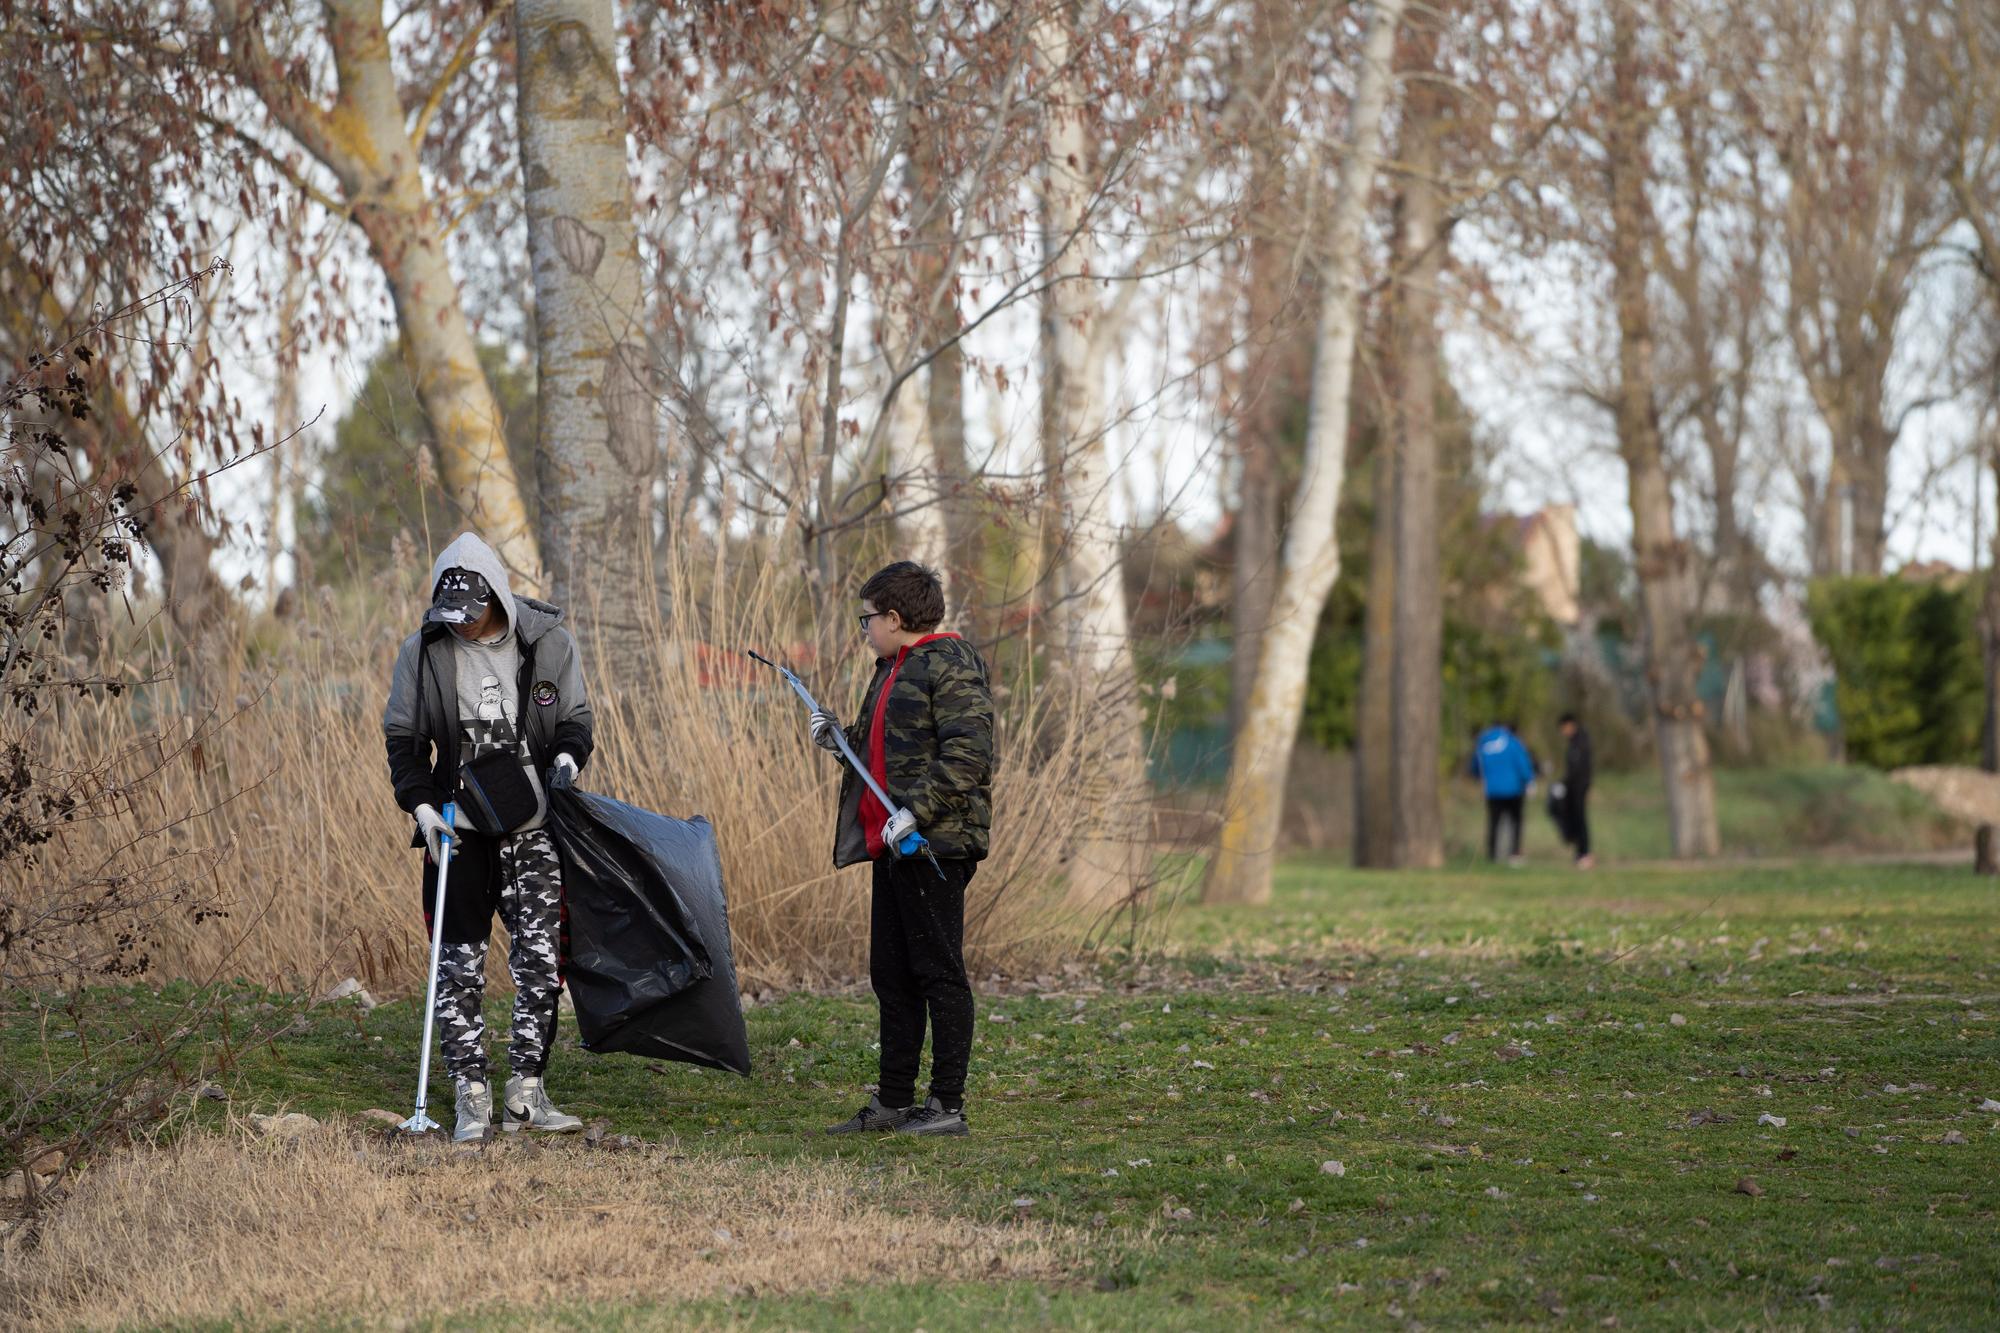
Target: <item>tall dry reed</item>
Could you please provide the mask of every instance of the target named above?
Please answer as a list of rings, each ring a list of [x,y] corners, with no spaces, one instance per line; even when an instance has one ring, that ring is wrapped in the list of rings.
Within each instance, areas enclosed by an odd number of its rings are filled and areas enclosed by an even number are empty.
[[[167,760],[145,789],[149,803],[61,829],[25,882],[0,887],[28,898],[66,882],[57,869],[88,857],[138,865],[200,849],[219,849],[218,885],[231,913],[220,921],[167,923],[149,946],[156,978],[207,975],[220,964],[255,982],[293,989],[351,971],[392,994],[421,988],[426,951],[410,820],[393,805],[380,722],[396,648],[424,608],[427,561],[413,555],[365,587],[308,598],[296,614],[209,642],[176,684],[70,703],[35,722],[53,762],[77,766],[120,747]],[[824,983],[865,974],[868,870],[831,868],[837,762],[809,744],[803,709],[777,676],[741,655],[744,646],[793,657],[824,703],[849,717],[871,667],[841,596],[815,608],[773,564],[737,556],[726,562],[688,557],[668,575],[671,613],[658,621],[644,670],[617,680],[586,659],[597,711],[597,751],[581,785],[665,814],[711,819],[721,848],[738,968],[748,986]],[[1062,862],[1087,811],[1073,800],[1094,757],[1088,682],[1023,666],[998,691],[993,850],[972,884],[967,909],[968,959],[973,972],[1038,965],[1073,950],[1089,925],[1062,907]],[[164,816],[176,822],[165,833],[139,837]],[[144,675],[123,649],[122,669]]]

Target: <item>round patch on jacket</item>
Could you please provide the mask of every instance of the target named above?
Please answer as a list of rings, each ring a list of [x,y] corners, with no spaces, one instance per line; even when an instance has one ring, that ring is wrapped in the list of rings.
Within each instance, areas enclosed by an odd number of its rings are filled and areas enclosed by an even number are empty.
[[[557,688],[553,682],[544,680],[536,683],[532,690],[532,698],[536,704],[546,707],[555,704],[559,696]]]

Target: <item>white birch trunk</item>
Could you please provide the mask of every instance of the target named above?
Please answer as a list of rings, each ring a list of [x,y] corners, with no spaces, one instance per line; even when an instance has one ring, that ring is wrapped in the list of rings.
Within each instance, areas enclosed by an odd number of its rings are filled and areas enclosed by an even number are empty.
[[[1106,357],[1115,339],[1091,273],[1099,268],[1087,208],[1093,192],[1089,173],[1093,157],[1082,115],[1085,94],[1069,69],[1073,54],[1070,31],[1060,17],[1049,17],[1037,29],[1036,54],[1044,76],[1048,237],[1060,253],[1053,266],[1052,366],[1056,391],[1048,422],[1060,467],[1064,531],[1059,540],[1066,566],[1056,624],[1065,666],[1089,684],[1100,741],[1092,789],[1082,794],[1094,815],[1072,863],[1069,899],[1080,907],[1100,911],[1120,903],[1141,884],[1149,866],[1150,810],[1143,726],[1123,583],[1120,533],[1111,510],[1111,470],[1103,380]]]
[[[1373,8],[1350,118],[1347,152],[1340,171],[1340,195],[1329,222],[1322,262],[1322,297],[1303,478],[1292,510],[1271,622],[1263,639],[1256,678],[1242,728],[1234,743],[1223,826],[1204,892],[1206,902],[1265,902],[1270,895],[1284,791],[1301,714],[1315,628],[1340,567],[1335,522],[1344,476],[1352,368],[1358,329],[1363,230],[1376,172],[1382,116],[1392,81],[1391,59],[1405,0],[1377,0]]]
[[[542,496],[541,538],[554,598],[573,609],[607,683],[644,679],[658,592],[651,577],[658,446],[632,189],[627,165],[625,109],[617,69],[612,0],[515,0],[519,125],[538,340],[537,464]]]

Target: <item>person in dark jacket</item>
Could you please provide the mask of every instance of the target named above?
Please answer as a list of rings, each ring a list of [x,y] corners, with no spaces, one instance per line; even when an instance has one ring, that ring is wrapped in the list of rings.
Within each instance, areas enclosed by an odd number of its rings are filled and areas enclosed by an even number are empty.
[[[946,607],[937,574],[913,561],[899,561],[882,568],[861,587],[859,622],[877,665],[856,722],[843,731],[848,744],[899,807],[887,810],[849,768],[841,783],[833,858],[836,867],[873,862],[869,974],[880,1009],[880,1077],[877,1092],[861,1110],[826,1132],[890,1131],[929,1135],[968,1134],[964,1095],[974,1024],[973,998],[962,955],[966,889],[988,848],[993,766],[993,699],[986,666],[974,647],[956,633],[938,631]],[[914,1093],[928,1023],[932,1038],[931,1084],[926,1102],[916,1106]],[[898,858],[895,848],[912,827],[924,835],[935,858]],[[834,715],[820,710],[811,718],[814,742],[837,753]]]
[[[1521,863],[1522,816],[1526,797],[1535,781],[1535,764],[1527,748],[1510,723],[1495,723],[1480,734],[1475,745],[1472,768],[1482,782],[1487,808],[1487,848],[1490,861],[1501,861],[1503,853],[1510,864]]]
[[[1565,756],[1563,776],[1551,791],[1564,841],[1574,849],[1578,869],[1589,869],[1594,867],[1587,810],[1587,801],[1593,778],[1592,751],[1590,737],[1575,713],[1564,713],[1558,726],[1565,739]]]
[[[446,895],[435,1012],[442,1053],[457,1090],[457,1141],[483,1138],[494,1113],[482,1018],[485,964],[492,920],[497,911],[510,936],[509,967],[516,989],[501,1129],[580,1130],[582,1121],[555,1108],[542,1084],[558,1016],[563,891],[560,861],[547,827],[547,790],[568,786],[592,755],[594,723],[575,644],[559,608],[511,592],[506,567],[483,539],[466,532],[440,553],[430,574],[431,603],[418,630],[401,644],[383,720],[388,766],[398,805],[417,821],[411,846],[426,848],[422,882],[427,927],[435,918],[439,856],[447,830],[453,841]],[[449,826],[442,811],[449,805],[456,814]]]

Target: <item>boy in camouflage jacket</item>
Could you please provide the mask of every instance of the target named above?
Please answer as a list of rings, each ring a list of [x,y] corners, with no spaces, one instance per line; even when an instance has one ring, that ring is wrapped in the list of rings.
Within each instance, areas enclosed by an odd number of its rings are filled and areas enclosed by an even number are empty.
[[[974,1024],[973,998],[962,957],[966,887],[988,850],[993,762],[993,701],[985,664],[972,646],[955,633],[939,633],[945,602],[937,575],[915,562],[899,561],[879,570],[861,589],[860,623],[878,663],[857,721],[844,731],[847,741],[900,808],[886,810],[850,768],[843,775],[833,852],[836,867],[873,861],[870,973],[880,1009],[880,1089],[854,1117],[828,1128],[829,1134],[869,1131],[961,1135],[969,1133],[963,1095]],[[925,1104],[913,1105],[927,1022],[932,1034],[932,1079]],[[898,858],[893,849],[912,825],[924,835],[935,858]],[[812,719],[814,742],[836,751],[834,716],[820,711]]]

